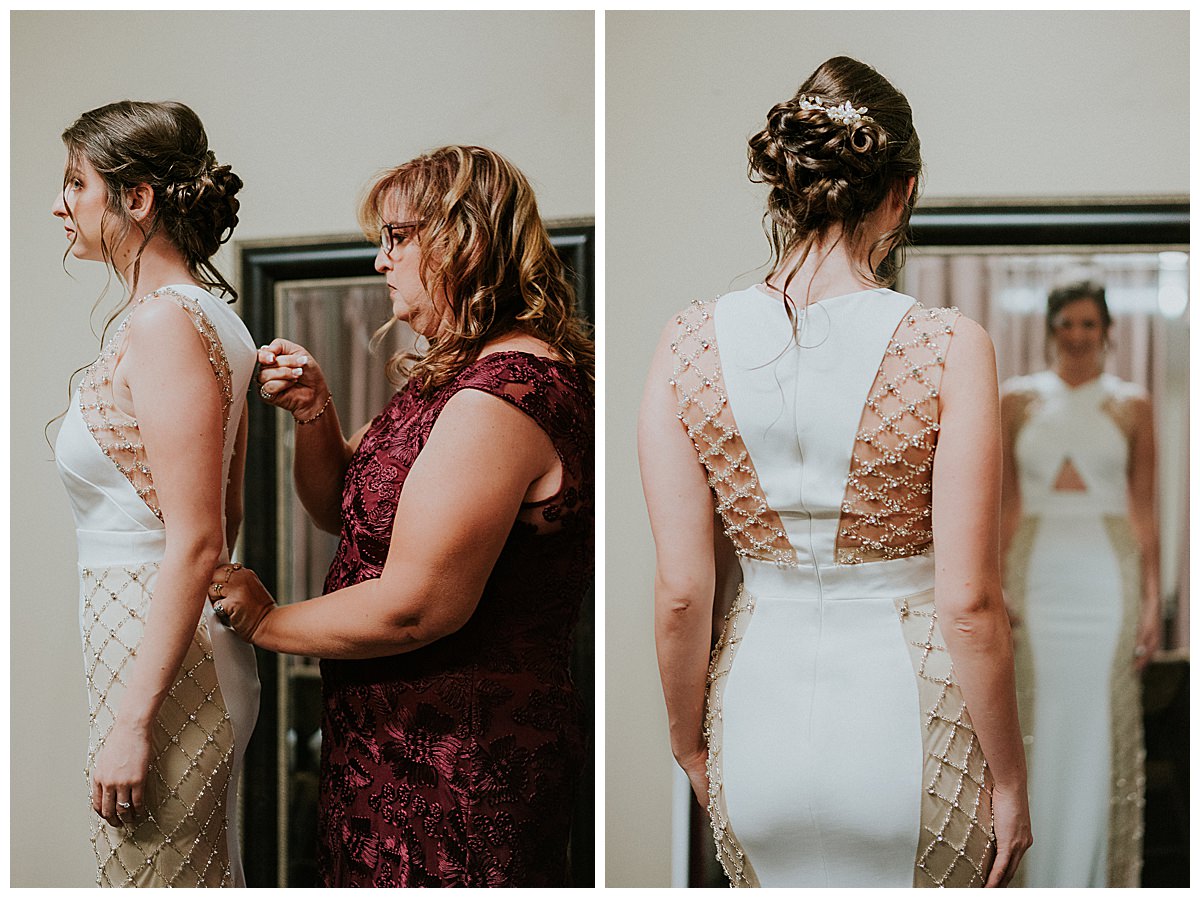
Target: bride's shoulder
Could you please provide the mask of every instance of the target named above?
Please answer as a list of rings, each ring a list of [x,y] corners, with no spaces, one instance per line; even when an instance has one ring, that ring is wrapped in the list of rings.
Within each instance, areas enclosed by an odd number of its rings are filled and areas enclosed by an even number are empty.
[[[1000,390],[1002,397],[1012,397],[1031,398],[1044,391],[1046,386],[1046,376],[1050,372],[1037,372],[1037,373],[1013,376],[1008,378],[1002,382]]]

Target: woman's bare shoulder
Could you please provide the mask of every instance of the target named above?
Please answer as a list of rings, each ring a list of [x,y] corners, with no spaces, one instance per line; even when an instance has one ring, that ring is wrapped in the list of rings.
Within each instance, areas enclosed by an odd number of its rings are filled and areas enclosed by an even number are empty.
[[[513,333],[497,338],[484,345],[479,354],[478,358],[483,358],[487,356],[502,352],[521,352],[550,359],[561,360],[545,341],[531,335],[520,333]]]

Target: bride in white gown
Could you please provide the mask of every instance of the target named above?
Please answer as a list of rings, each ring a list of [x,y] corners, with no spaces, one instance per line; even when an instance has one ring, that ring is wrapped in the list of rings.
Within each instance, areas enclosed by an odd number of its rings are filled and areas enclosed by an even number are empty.
[[[639,422],[639,456],[656,549],[656,637],[673,750],[712,822],[718,857],[734,886],[978,886],[1007,884],[1030,840],[1009,631],[999,581],[1000,421],[993,347],[983,330],[951,309],[930,309],[890,289],[922,166],[908,102],[880,74],[842,56],[824,62],[791,99],[777,105],[750,144],[751,176],[769,185],[768,211],[776,263],[766,282],[684,310],[667,326],[651,368]],[[737,557],[742,586],[731,601],[715,603],[714,511]]]
[[[200,120],[183,104],[124,102],[86,112],[62,135],[68,152],[63,189],[52,210],[63,223],[73,257],[109,264],[128,291],[124,320],[84,375],[57,436],[56,459],[76,520],[80,582],[80,619],[90,711],[87,774],[99,886],[243,886],[236,825],[236,775],[258,711],[258,683],[253,650],[215,620],[205,597],[212,570],[227,559],[240,522],[246,434],[245,395],[257,352],[237,314],[205,287],[230,287],[208,261],[236,224],[240,179],[212,157]]]
[[[1055,350],[1055,368],[1005,382],[1002,406],[1005,441],[1003,542],[1006,547],[1005,591],[1013,612],[1020,710],[1025,729],[1031,790],[1031,815],[1041,841],[1022,867],[1020,884],[1031,887],[1137,887],[1140,883],[1145,778],[1140,673],[1159,645],[1161,630],[1153,420],[1149,398],[1141,388],[1102,371],[1110,319],[1103,286],[1085,281],[1052,291],[1047,312],[1048,335]]]

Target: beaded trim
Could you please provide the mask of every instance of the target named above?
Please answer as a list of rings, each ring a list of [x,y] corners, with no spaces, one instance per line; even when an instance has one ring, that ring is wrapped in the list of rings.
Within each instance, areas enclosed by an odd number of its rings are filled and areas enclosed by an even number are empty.
[[[703,733],[707,747],[706,771],[708,782],[708,814],[716,848],[716,855],[732,887],[757,887],[759,883],[749,860],[733,832],[728,819],[723,788],[722,765],[723,722],[722,714],[724,682],[732,666],[734,656],[747,628],[754,609],[754,599],[740,585],[733,606],[725,615],[720,635],[711,653],[707,677],[706,707]]]
[[[778,514],[769,507],[748,451],[729,410],[715,338],[712,310],[715,302],[693,301],[692,306],[676,317],[679,330],[670,347],[677,361],[670,381],[678,400],[677,416],[684,426],[708,475],[708,484],[715,498],[717,512],[738,555],[783,566],[796,566],[798,560],[784,530]]]
[[[234,729],[220,689],[206,619],[202,616],[180,667],[153,724],[153,751],[146,782],[145,813],[133,826],[114,827],[92,814],[91,837],[97,863],[97,886],[229,886],[234,883],[227,843],[227,801],[234,754]],[[126,686],[126,679],[144,635],[158,564],[148,563],[137,566],[82,569],[81,625],[89,700],[89,745],[85,777],[88,800],[91,794],[91,774],[97,755],[112,729]]]
[[[118,357],[124,348],[131,316],[126,317],[96,360],[85,372],[79,388],[79,407],[88,430],[101,450],[127,479],[138,495],[158,518],[162,518],[137,419],[127,414],[116,405],[113,394],[113,374]],[[136,306],[159,296],[171,298],[188,314],[206,346],[207,354],[222,396],[222,433],[226,436],[233,398],[231,369],[216,329],[196,300],[167,286],[146,295],[137,301]]]
[[[932,549],[932,468],[939,427],[939,389],[946,354],[959,313],[957,309],[925,309],[917,302],[900,322],[892,336],[864,407],[847,479],[837,534],[836,561],[840,564],[853,564],[925,554]]]
[[[921,803],[921,822],[913,880],[914,887],[982,887],[995,854],[991,801],[992,779],[954,672],[949,654],[940,631],[931,591],[895,602],[916,676],[923,723],[923,791]]]

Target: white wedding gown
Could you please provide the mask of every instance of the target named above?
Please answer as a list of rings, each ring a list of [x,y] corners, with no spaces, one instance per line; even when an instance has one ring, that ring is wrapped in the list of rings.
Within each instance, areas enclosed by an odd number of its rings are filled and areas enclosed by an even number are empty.
[[[207,601],[192,643],[157,717],[152,736],[153,753],[146,788],[147,814],[134,826],[112,827],[93,814],[93,841],[98,867],[97,884],[105,886],[244,886],[236,824],[236,789],[241,760],[257,715],[259,687],[253,649],[216,620]],[[81,805],[90,802],[92,765],[112,726],[142,636],[167,538],[137,423],[113,402],[111,374],[127,333],[127,318],[86,373],[66,416],[56,443],[56,460],[72,506],[77,530],[81,627],[90,712],[90,736]],[[224,445],[222,485],[226,484],[247,387],[255,362],[255,347],[243,323],[228,305],[200,288],[184,284],[156,291],[141,302],[174,302],[187,312],[209,352],[212,370],[224,397]]]
[[[1130,404],[1141,390],[1108,374],[1073,388],[1049,371],[1006,381],[1004,389],[1017,406],[1015,452],[1023,517],[1006,558],[1005,590],[1020,623],[1014,629],[1018,697],[1028,759],[1031,820],[1035,841],[1018,870],[1018,884],[1031,887],[1136,887],[1140,884],[1144,774],[1140,681],[1134,661],[1141,592],[1140,553],[1128,522],[1127,469],[1133,424]]]
[[[675,386],[680,416],[706,470],[724,528],[738,552],[743,581],[711,660],[706,728],[709,748],[709,808],[719,859],[734,886],[982,886],[992,860],[990,778],[937,624],[933,601],[934,565],[931,526],[931,474],[937,435],[938,389],[957,311],[924,309],[910,297],[882,288],[826,299],[802,313],[798,348],[783,304],[758,286],[690,307],[677,318]]]

